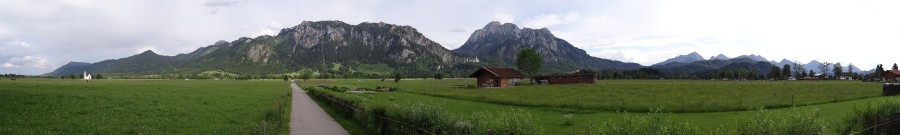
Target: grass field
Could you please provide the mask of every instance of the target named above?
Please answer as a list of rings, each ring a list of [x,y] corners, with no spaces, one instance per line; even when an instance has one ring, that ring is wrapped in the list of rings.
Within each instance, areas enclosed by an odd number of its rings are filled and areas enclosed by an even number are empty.
[[[349,94],[365,98],[365,104],[408,106],[435,106],[446,111],[446,117],[457,117],[465,119],[478,119],[483,113],[508,112],[529,114],[527,119],[535,121],[542,134],[580,134],[598,125],[627,123],[629,117],[653,116],[661,120],[683,123],[698,130],[703,134],[735,134],[731,130],[741,129],[741,121],[753,120],[763,114],[771,114],[777,116],[815,112],[821,115],[814,119],[824,121],[827,129],[832,130],[841,125],[853,109],[875,102],[899,97],[881,97],[879,83],[865,83],[853,81],[792,82],[671,81],[647,80],[601,80],[596,84],[533,86],[502,88],[466,89],[459,86],[473,83],[473,79],[420,80],[405,80],[398,83],[365,79],[297,81],[303,88],[323,84],[355,88],[383,86],[398,87],[400,91],[369,94]],[[0,80],[0,134],[259,134],[265,124],[265,131],[271,134],[285,134],[290,110],[287,104],[279,110],[279,104],[289,100],[287,83],[283,81],[142,80],[95,80],[89,83],[80,80],[27,79],[18,81]],[[356,134],[366,134],[367,130],[354,120],[337,116],[334,108],[325,108],[345,128]],[[765,113],[745,110],[766,105]],[[652,108],[660,108],[662,113],[646,114]],[[568,114],[572,115],[571,119],[564,118]],[[631,113],[618,112],[624,109]]]
[[[374,81],[345,81],[338,85],[353,85],[369,87],[380,86],[397,86],[405,91],[410,92],[442,97],[500,104],[523,106],[571,108],[608,111],[646,112],[651,109],[660,109],[664,112],[711,112],[755,110],[757,108],[778,108],[836,102],[869,97],[880,96],[881,84],[855,81],[812,81],[790,82],[783,81],[769,82],[695,81],[625,80],[601,80],[596,84],[550,85],[498,88],[466,89],[458,87],[462,85],[471,85],[475,80],[468,79],[434,80],[412,80],[397,84]]]
[[[0,130],[0,134],[256,134],[262,132],[264,124],[266,132],[277,134],[286,134],[290,110],[288,90],[288,83],[281,81],[234,81],[182,80],[94,80],[90,82],[79,80],[34,79],[21,79],[17,81],[0,80]],[[279,103],[285,106],[279,110]]]
[[[580,134],[589,124],[621,123],[623,117],[654,115],[666,120],[689,124],[704,133],[713,134],[731,134],[730,130],[738,130],[741,122],[766,114],[777,116],[802,113],[818,113],[816,119],[824,122],[830,132],[834,133],[854,108],[874,102],[899,97],[880,97],[880,86],[876,83],[864,83],[852,81],[797,82],[728,82],[706,81],[632,81],[628,80],[602,81],[594,85],[572,85],[530,86],[506,88],[474,89],[461,89],[454,86],[475,81],[468,79],[460,80],[409,80],[398,83],[369,80],[316,80],[298,83],[307,86],[326,84],[338,86],[355,87],[394,86],[401,88],[399,92],[384,92],[360,95],[368,98],[367,104],[397,104],[401,105],[424,104],[440,106],[459,117],[471,117],[474,113],[520,110],[530,114],[538,121],[545,134]],[[806,106],[796,107],[783,106],[777,109],[767,109],[763,111],[737,111],[731,110],[722,112],[684,113],[677,110],[658,114],[636,113],[626,113],[575,106],[548,104],[537,104],[543,102],[564,102],[573,101],[568,97],[581,97],[586,103],[618,100],[603,100],[607,98],[622,98],[627,92],[634,92],[627,97],[634,98],[628,106],[630,110],[638,108],[650,108],[651,104],[671,102],[690,99],[694,102],[718,103],[722,106],[733,105],[733,101],[741,101],[743,97],[748,107],[754,104],[787,104],[776,94],[780,92],[796,94],[794,99],[797,104],[811,104]],[[503,102],[497,99],[517,100],[516,96],[529,97],[521,101],[534,104],[520,104]],[[566,125],[564,115],[573,114],[571,127]],[[668,91],[652,90],[657,87],[669,87]],[[598,87],[605,90],[594,90],[590,87]],[[666,96],[675,96],[680,98],[663,98]],[[732,98],[714,97],[720,95]],[[595,103],[600,106],[605,103]],[[715,88],[702,88],[706,86]]]

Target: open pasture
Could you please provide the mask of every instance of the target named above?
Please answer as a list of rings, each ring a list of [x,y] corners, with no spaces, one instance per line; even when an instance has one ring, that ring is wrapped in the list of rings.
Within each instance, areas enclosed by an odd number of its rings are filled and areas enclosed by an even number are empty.
[[[270,133],[286,133],[290,99],[287,82],[279,81],[222,81],[200,80],[95,80],[88,82],[81,80],[36,79],[21,79],[16,81],[0,80],[0,134],[255,134],[265,130]],[[279,110],[278,104],[286,106]]]
[[[365,87],[386,86],[399,87],[402,91],[434,96],[490,103],[510,105],[540,107],[551,107],[609,111],[647,112],[651,109],[659,109],[664,112],[713,112],[754,110],[760,108],[769,109],[837,102],[877,96],[881,96],[881,84],[855,81],[752,81],[746,82],[724,81],[657,80],[600,80],[595,84],[549,85],[518,86],[514,87],[465,89],[463,85],[474,85],[475,79],[449,79],[445,80],[410,80],[397,83],[374,80],[345,80],[309,82],[352,87],[360,86]]]
[[[505,88],[465,89],[455,86],[474,81],[470,79],[451,80],[406,80],[399,83],[370,80],[313,80],[297,83],[309,88],[320,84],[353,88],[360,87],[399,86],[400,92],[380,92],[372,94],[345,94],[351,96],[358,96],[365,99],[365,104],[395,104],[401,106],[427,105],[436,106],[447,112],[445,117],[471,118],[480,113],[487,112],[501,112],[513,110],[520,110],[532,117],[521,119],[530,119],[536,121],[536,127],[541,128],[544,134],[583,134],[592,130],[610,130],[609,126],[631,126],[638,128],[661,126],[681,125],[690,134],[730,134],[753,133],[754,129],[747,129],[748,124],[773,127],[755,130],[770,133],[778,133],[790,132],[794,129],[812,129],[823,128],[814,131],[829,134],[841,134],[847,118],[856,109],[876,101],[889,100],[896,100],[896,97],[881,97],[879,90],[864,90],[874,85],[877,89],[877,83],[841,82],[754,82],[682,81],[630,81],[620,80],[612,81],[607,84],[603,81],[593,85],[567,85],[529,86]],[[496,94],[504,91],[511,95],[522,94],[521,91],[540,91],[539,87],[552,88],[543,91],[587,91],[577,88],[604,85],[620,85],[608,87],[624,87],[636,84],[665,86],[678,85],[695,85],[692,83],[707,83],[703,85],[720,85],[724,87],[732,85],[743,85],[764,88],[758,85],[782,85],[786,88],[771,87],[767,90],[758,93],[771,92],[775,90],[789,90],[793,88],[818,87],[809,85],[835,85],[848,88],[859,87],[851,90],[867,91],[872,93],[860,93],[856,96],[848,95],[839,95],[842,99],[836,102],[827,100],[809,100],[805,102],[820,101],[806,106],[771,108],[760,111],[756,109],[698,113],[690,112],[665,111],[649,114],[642,112],[629,111],[629,113],[578,108],[571,108],[564,106],[515,105],[473,98],[433,95],[423,92],[431,92],[443,90],[455,92],[461,95],[478,95],[480,91],[488,91],[497,93],[484,92],[480,94]],[[536,96],[530,99],[535,102],[558,100],[545,92],[546,96]],[[695,93],[710,94],[716,92],[727,93],[710,89],[699,89],[702,91],[694,90]],[[659,124],[659,122],[672,122],[675,124]],[[814,122],[800,125],[795,124],[804,122]],[[345,122],[343,126],[355,126]],[[645,132],[636,130],[632,133]],[[333,117],[343,117],[338,114]],[[565,118],[568,114],[572,118]],[[816,91],[809,88],[808,91]]]

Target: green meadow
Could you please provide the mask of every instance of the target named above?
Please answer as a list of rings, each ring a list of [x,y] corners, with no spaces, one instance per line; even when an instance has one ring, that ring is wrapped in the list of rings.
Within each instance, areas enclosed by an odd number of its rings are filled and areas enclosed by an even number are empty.
[[[405,80],[398,83],[375,80],[349,80],[321,80],[299,81],[303,88],[312,87],[322,84],[333,86],[353,88],[397,87],[398,91],[369,94],[355,94],[343,93],[348,96],[363,98],[366,105],[377,105],[390,104],[401,106],[427,105],[440,107],[450,117],[460,117],[464,119],[474,119],[478,113],[493,112],[521,111],[537,122],[535,128],[540,128],[542,132],[537,134],[589,134],[591,130],[618,127],[634,127],[622,131],[634,131],[658,123],[673,123],[691,131],[686,134],[731,134],[766,133],[783,134],[796,129],[816,129],[827,134],[843,134],[847,121],[856,109],[868,106],[870,104],[887,100],[898,101],[900,98],[880,96],[881,88],[879,83],[866,83],[854,81],[829,81],[795,82],[782,81],[770,82],[694,81],[626,80],[602,80],[595,84],[524,86],[504,88],[485,88],[471,89],[459,86],[473,83],[474,79],[414,80]],[[353,120],[345,120],[341,123],[347,128],[360,130],[359,124],[350,124]],[[755,130],[746,127],[768,127],[759,132],[750,132]],[[791,121],[810,122],[805,126],[799,126]],[[680,103],[699,104],[687,106],[682,111]],[[619,134],[635,134],[627,132],[612,132]],[[793,105],[789,95],[794,95]],[[341,115],[332,115],[341,119]],[[773,131],[777,129],[785,131]]]
[[[286,134],[290,109],[290,99],[288,83],[283,81],[223,81],[201,80],[95,80],[88,82],[81,80],[35,79],[20,79],[16,81],[4,80],[0,81],[0,128],[0,134],[256,134],[264,132],[271,134]]]
[[[795,81],[753,82],[665,80],[600,80],[595,84],[518,86],[503,88],[467,88],[475,79],[418,80],[412,79],[396,82],[371,79],[331,79],[321,80],[296,81],[303,88],[316,87],[321,84],[352,89],[360,88],[395,87],[396,91],[359,94],[339,92],[325,92],[340,99],[345,99],[375,112],[381,111],[385,115],[413,125],[431,125],[426,129],[446,134],[481,134],[490,129],[497,133],[562,134],[788,134],[800,132],[834,134],[846,134],[864,129],[865,125],[845,129],[861,108],[871,107],[872,103],[900,101],[898,97],[882,97],[880,84],[854,81]],[[218,81],[212,80],[93,80],[21,79],[17,81],[0,80],[0,134],[262,134],[287,134],[290,108],[289,83],[281,80]],[[344,127],[354,134],[376,134],[370,116],[360,115],[348,115],[346,109],[316,99]],[[415,130],[404,126],[395,130]],[[393,132],[401,134],[418,132]],[[874,109],[881,112],[892,111]]]

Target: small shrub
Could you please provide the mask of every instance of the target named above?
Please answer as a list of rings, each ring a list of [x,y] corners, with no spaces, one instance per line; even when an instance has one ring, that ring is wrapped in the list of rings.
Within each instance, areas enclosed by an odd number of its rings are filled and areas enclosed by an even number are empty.
[[[532,83],[531,82],[519,81],[521,82],[517,82],[513,85],[518,86],[523,86],[532,85]]]
[[[660,115],[659,109],[655,109],[646,115],[638,116],[631,115],[626,113],[619,122],[614,124],[610,123],[603,123],[598,125],[593,123],[588,124],[584,130],[579,134],[588,135],[679,135],[702,134],[697,132],[689,123],[683,122],[677,122],[665,119]]]
[[[398,91],[401,89],[398,87],[390,87],[389,91]]]
[[[573,114],[569,113],[564,115],[563,114],[564,121],[563,125],[568,126],[574,125],[573,124]]]
[[[733,133],[744,135],[758,135],[763,134],[786,135],[818,135],[827,133],[825,121],[820,118],[819,110],[816,108],[808,110],[798,110],[794,113],[778,113],[768,112],[762,109],[761,109],[753,115],[733,123],[737,129],[734,129]]]
[[[492,134],[499,135],[522,135],[541,134],[543,130],[537,123],[534,118],[528,113],[523,110],[519,109],[513,109],[509,111],[500,111],[493,113],[483,112],[479,112],[474,114],[474,118],[476,122],[476,126],[475,131],[480,132],[475,134],[486,134],[485,131],[491,130]]]

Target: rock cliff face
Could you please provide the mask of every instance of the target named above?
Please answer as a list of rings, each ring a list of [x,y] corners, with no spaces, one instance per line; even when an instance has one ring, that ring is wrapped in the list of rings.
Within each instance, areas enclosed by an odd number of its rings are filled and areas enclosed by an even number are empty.
[[[466,43],[452,52],[454,52],[478,57],[482,62],[487,62],[510,66],[514,65],[517,53],[524,48],[530,48],[534,49],[542,56],[544,65],[542,71],[557,72],[565,72],[580,69],[636,69],[642,66],[634,63],[627,63],[605,59],[593,57],[589,55],[583,50],[576,47],[564,40],[556,37],[546,28],[539,29],[521,28],[521,29],[514,24],[508,23],[502,24],[498,22],[489,22],[484,28],[477,30],[471,35]]]
[[[427,38],[415,29],[409,26],[403,26],[381,23],[363,23],[356,25],[351,25],[338,21],[330,21],[312,22],[306,21],[297,26],[282,30],[277,37],[286,39],[283,43],[279,44],[280,48],[288,49],[291,56],[301,56],[304,52],[317,51],[336,51],[330,56],[325,52],[320,52],[321,58],[326,60],[348,61],[361,60],[365,63],[380,62],[403,64],[410,64],[429,61],[440,65],[449,66],[461,63],[467,62],[468,57],[466,56],[455,54],[437,43]],[[386,58],[377,58],[386,56]]]

